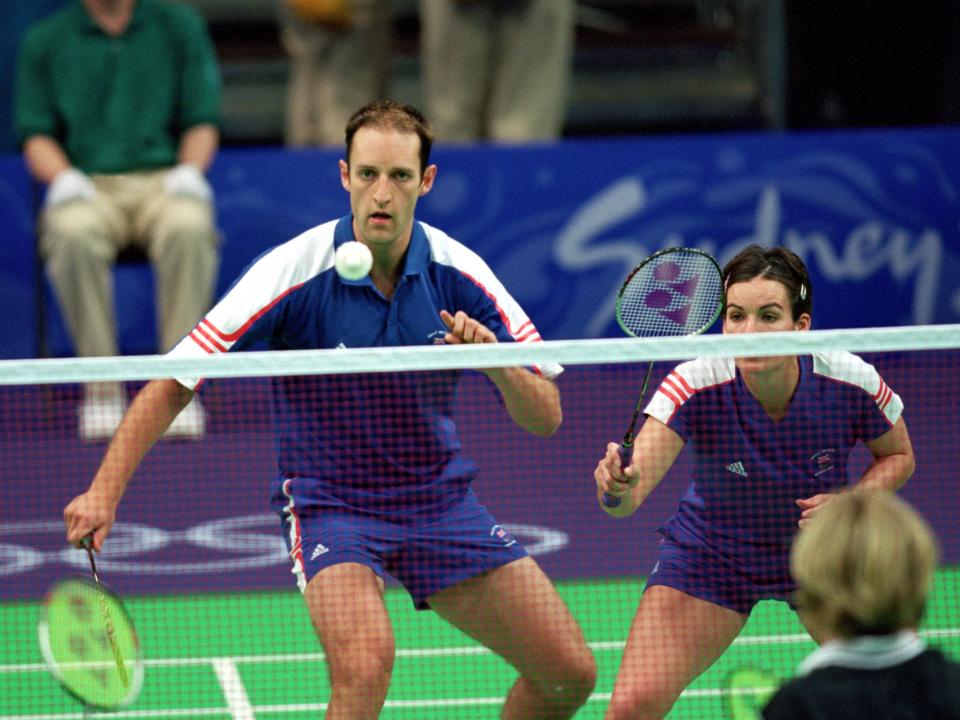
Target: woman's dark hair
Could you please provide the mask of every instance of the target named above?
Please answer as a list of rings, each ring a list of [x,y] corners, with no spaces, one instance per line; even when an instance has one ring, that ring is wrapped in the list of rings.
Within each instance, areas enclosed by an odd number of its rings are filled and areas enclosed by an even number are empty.
[[[812,316],[812,290],[807,270],[803,262],[795,253],[782,247],[764,247],[758,244],[751,244],[740,252],[726,264],[723,270],[723,310],[726,311],[727,291],[731,285],[761,277],[779,282],[786,288],[794,321],[805,313]]]
[[[346,160],[349,166],[353,137],[360,128],[368,126],[383,130],[392,130],[404,133],[412,133],[418,135],[420,142],[420,171],[422,176],[428,165],[433,142],[433,130],[421,112],[411,105],[402,104],[393,100],[386,99],[374,101],[362,107],[351,116],[345,128]]]

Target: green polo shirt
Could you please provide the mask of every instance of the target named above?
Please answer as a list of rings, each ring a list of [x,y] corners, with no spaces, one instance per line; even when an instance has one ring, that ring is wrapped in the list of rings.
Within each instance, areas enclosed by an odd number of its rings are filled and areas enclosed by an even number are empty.
[[[15,132],[21,146],[31,135],[50,135],[59,141],[73,164],[87,173],[115,173],[175,165],[180,134],[198,124],[220,124],[221,82],[214,49],[203,20],[191,7],[154,0],[138,0],[131,22],[122,35],[110,38],[95,24],[78,1],[32,27],[23,38],[17,71],[15,102]]]

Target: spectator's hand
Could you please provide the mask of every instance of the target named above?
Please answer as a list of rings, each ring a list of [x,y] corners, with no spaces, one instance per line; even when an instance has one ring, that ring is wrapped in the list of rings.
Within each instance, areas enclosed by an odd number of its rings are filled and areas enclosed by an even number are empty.
[[[200,169],[192,164],[183,163],[176,166],[167,173],[164,179],[165,190],[169,195],[192,198],[204,202],[210,202],[212,198],[212,189]]]
[[[71,167],[59,173],[50,184],[45,199],[45,205],[50,208],[74,201],[91,201],[96,195],[96,189],[91,179],[86,174],[79,170]]]

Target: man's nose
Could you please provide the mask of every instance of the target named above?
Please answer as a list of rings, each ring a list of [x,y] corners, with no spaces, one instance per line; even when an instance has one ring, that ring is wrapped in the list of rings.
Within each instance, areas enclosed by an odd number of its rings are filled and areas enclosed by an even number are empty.
[[[388,178],[382,177],[377,181],[374,192],[374,197],[375,201],[381,204],[388,202],[390,198],[389,191],[389,187]]]

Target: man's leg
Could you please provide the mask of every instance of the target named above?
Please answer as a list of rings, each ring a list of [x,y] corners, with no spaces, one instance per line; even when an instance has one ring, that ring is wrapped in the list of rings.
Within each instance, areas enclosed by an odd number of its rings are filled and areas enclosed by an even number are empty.
[[[573,0],[529,0],[514,11],[502,10],[499,16],[497,65],[493,73],[488,103],[489,136],[491,140],[516,142],[554,140],[561,136],[566,118],[573,51],[576,9]],[[530,83],[529,78],[537,78],[535,83]]]
[[[218,248],[219,239],[213,218],[213,209],[210,204],[196,199],[167,196],[162,191],[162,172],[143,184],[145,188],[156,187],[137,214],[135,218],[138,241],[144,243],[156,275],[157,300],[160,320],[160,352],[166,352],[188,333],[211,307],[214,292],[219,259]]]
[[[327,720],[376,720],[386,698],[394,662],[394,639],[392,627],[383,599],[383,582],[371,569],[358,563],[342,563],[325,568],[316,574],[307,585],[304,596],[312,622],[326,654],[331,684],[331,695],[326,716]]]
[[[119,216],[101,199],[90,202],[71,202],[45,211],[42,220],[41,250],[45,258],[47,274],[54,288],[78,356],[84,357],[113,356],[117,354],[116,326],[113,304],[112,269],[119,246]]]
[[[596,664],[580,628],[554,586],[532,558],[525,557],[435,593],[427,601],[440,616],[508,661],[520,674],[505,703],[501,717],[509,720],[571,718],[589,697],[596,682]]]
[[[122,214],[104,192],[99,191],[95,200],[87,202],[71,202],[45,210],[42,219],[41,251],[46,261],[46,271],[58,298],[58,303],[70,333],[76,354],[81,357],[115,356],[118,352],[112,269],[119,248],[126,240],[126,230]],[[122,384],[114,382],[86,384],[84,391],[84,400],[78,408],[79,434],[85,440],[100,440],[110,438],[121,420],[126,406]]]
[[[426,114],[430,119],[438,142],[470,142],[482,138],[486,131],[488,86],[490,82],[491,46],[495,15],[494,8],[478,4],[461,3],[457,0],[420,0],[422,84]]]

